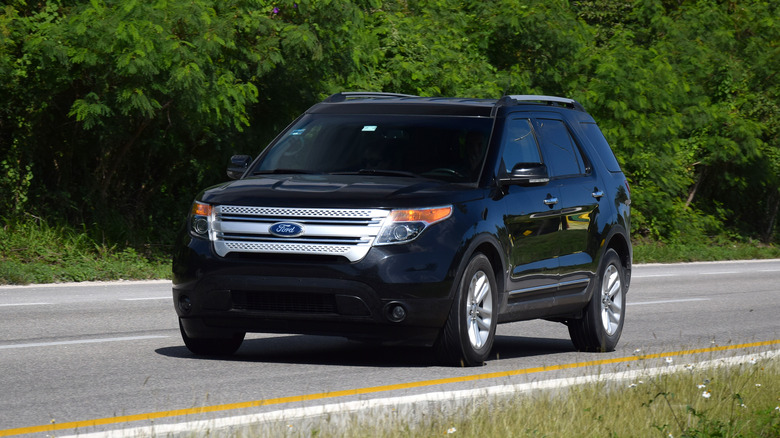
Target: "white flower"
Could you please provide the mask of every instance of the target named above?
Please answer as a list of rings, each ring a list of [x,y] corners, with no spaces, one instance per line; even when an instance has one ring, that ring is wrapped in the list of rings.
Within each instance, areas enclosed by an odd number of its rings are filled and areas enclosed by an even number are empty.
[[[760,388],[762,385],[760,383],[758,383],[754,385],[756,386],[754,387]]]
[[[756,364],[757,362],[756,358],[754,357],[752,357],[749,359],[749,363],[752,364]]]
[[[698,387],[696,388],[701,389],[706,388],[706,385],[702,384],[700,384],[696,386]]]
[[[633,388],[637,387],[637,384],[635,383],[631,383],[629,386],[629,388]]]
[[[452,427],[447,430],[447,434],[453,434],[458,430],[454,427]]]
[[[694,365],[690,364],[686,364],[684,367],[685,369],[689,371],[693,371],[694,369]]]
[[[640,354],[642,350],[637,348],[637,349],[634,350],[634,354],[637,355],[639,355]]]
[[[711,397],[711,395],[710,391],[705,391],[702,393],[702,397],[707,398],[707,399]]]
[[[747,406],[743,403],[739,405],[743,408],[747,408]]]
[[[667,357],[666,359],[665,357],[665,362],[670,365],[673,364],[673,359],[669,357]]]

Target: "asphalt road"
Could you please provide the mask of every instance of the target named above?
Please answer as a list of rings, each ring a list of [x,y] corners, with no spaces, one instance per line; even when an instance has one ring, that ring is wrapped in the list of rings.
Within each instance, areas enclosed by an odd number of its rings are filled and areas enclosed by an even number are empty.
[[[150,417],[157,424],[241,415],[291,407],[511,384],[561,377],[625,370],[644,354],[643,366],[654,366],[666,356],[689,362],[717,357],[780,349],[780,260],[767,261],[636,266],[629,294],[625,328],[617,351],[603,354],[575,352],[564,325],[542,321],[534,321],[500,325],[491,360],[483,367],[463,369],[438,366],[429,349],[365,345],[338,338],[289,335],[249,335],[235,357],[225,360],[195,358],[181,343],[168,282],[131,282],[13,287],[0,287],[0,435],[31,434],[50,424],[70,424],[57,434],[85,432],[150,424]],[[201,407],[216,407],[215,412],[199,413]],[[606,359],[619,359],[607,364],[587,364]]]

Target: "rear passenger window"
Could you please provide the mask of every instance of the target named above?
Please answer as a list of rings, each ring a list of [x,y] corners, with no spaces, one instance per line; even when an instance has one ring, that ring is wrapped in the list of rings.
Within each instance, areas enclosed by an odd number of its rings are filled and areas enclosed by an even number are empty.
[[[502,156],[507,173],[510,173],[515,165],[519,163],[541,163],[542,161],[537,142],[533,132],[531,121],[525,118],[509,119],[506,126],[502,146],[503,152]]]
[[[621,172],[619,164],[615,156],[606,139],[596,123],[582,122],[581,126],[585,135],[595,149],[598,155],[604,163],[607,169],[611,172]]]
[[[578,175],[586,173],[586,166],[582,156],[566,125],[561,120],[545,119],[538,119],[541,141],[546,163],[551,177],[565,176],[570,175]]]

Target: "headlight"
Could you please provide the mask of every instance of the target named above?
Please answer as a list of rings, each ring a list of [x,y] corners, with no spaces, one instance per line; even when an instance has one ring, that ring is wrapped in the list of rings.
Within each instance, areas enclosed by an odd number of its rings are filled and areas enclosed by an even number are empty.
[[[209,238],[210,225],[213,209],[211,205],[198,202],[194,202],[191,209],[190,216],[190,233],[196,237],[205,238]]]
[[[452,212],[452,206],[451,206],[423,209],[401,210],[393,210],[386,219],[376,239],[375,244],[378,245],[397,244],[409,242],[413,240],[417,237],[430,225],[448,218]]]

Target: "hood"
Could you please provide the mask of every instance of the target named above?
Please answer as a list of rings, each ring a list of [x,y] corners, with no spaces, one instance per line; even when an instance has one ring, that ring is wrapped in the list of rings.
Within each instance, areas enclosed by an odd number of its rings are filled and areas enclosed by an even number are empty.
[[[198,196],[198,200],[212,204],[258,206],[297,207],[403,208],[441,205],[467,201],[483,197],[483,190],[469,185],[455,184],[429,179],[397,177],[354,175],[262,175],[228,182],[211,187],[205,190]]]

